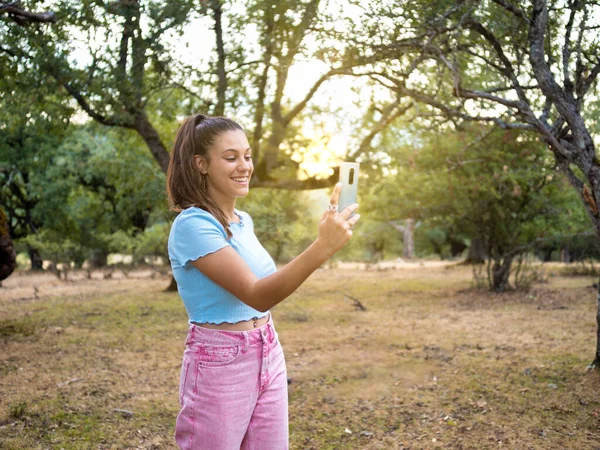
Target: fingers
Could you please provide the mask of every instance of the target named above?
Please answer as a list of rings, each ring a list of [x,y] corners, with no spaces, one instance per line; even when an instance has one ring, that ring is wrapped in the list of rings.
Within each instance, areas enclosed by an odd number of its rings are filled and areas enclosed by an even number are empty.
[[[345,221],[346,219],[347,221],[351,214],[357,210],[359,205],[355,203],[347,207],[342,211],[341,210],[340,215]]]
[[[333,205],[338,205],[339,203],[339,199],[341,191],[342,185],[342,183],[337,183],[334,188],[332,195],[330,199],[330,204]]]
[[[322,223],[327,218],[329,211],[325,210],[327,211],[324,211],[320,219],[319,223]]]
[[[360,216],[359,214],[355,214],[354,216],[350,218],[347,222],[352,229],[358,220],[359,220]]]

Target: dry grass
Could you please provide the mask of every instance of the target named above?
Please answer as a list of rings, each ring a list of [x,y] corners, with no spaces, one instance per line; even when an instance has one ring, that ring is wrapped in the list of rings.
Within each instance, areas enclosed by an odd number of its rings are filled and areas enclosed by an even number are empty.
[[[463,266],[406,266],[386,271],[367,271],[349,268],[317,271],[296,294],[272,311],[286,354],[290,378],[290,417],[291,443],[293,449],[499,449],[596,449],[600,447],[600,374],[585,370],[594,350],[595,300],[591,278],[551,277],[549,284],[539,285],[527,293],[492,294],[470,290],[471,271]],[[15,275],[0,290],[0,449],[93,449],[175,448],[172,436],[177,407],[177,383],[187,319],[178,295],[159,292],[167,281],[146,278],[60,282],[44,276]],[[342,294],[358,298],[368,309],[360,312]],[[133,410],[133,417],[125,417],[114,409]]]

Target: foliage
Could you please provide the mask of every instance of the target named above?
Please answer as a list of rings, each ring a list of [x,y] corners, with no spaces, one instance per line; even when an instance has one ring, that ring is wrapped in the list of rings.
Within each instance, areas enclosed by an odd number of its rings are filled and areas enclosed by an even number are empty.
[[[49,163],[52,154],[67,133],[67,128],[72,109],[56,101],[56,96],[44,85],[36,85],[35,78],[28,73],[12,72],[4,65],[0,54],[0,200],[8,217],[10,231],[12,238],[19,238],[35,232],[41,224],[31,213],[39,200],[39,193],[32,188],[32,180],[44,173]]]
[[[105,264],[108,251],[124,251],[114,247],[114,239],[110,236],[120,231],[133,237],[143,232],[151,224],[161,222],[166,223],[167,213],[164,199],[164,177],[140,145],[135,136],[115,130],[109,131],[93,124],[76,130],[56,148],[44,153],[46,170],[32,173],[28,186],[35,195],[37,200],[30,213],[38,225],[36,234],[31,234],[20,241],[22,245],[31,246],[56,263],[75,262],[78,267],[87,259],[92,258],[92,264]],[[157,254],[148,241],[144,246],[149,253]]]
[[[423,144],[418,148],[411,147],[396,152],[397,171],[373,186],[373,190],[379,193],[376,203],[370,206],[375,211],[386,211],[386,217],[413,217],[425,221],[434,239],[441,241],[440,229],[471,239],[479,238],[483,241],[489,258],[488,281],[492,289],[503,290],[510,287],[508,279],[512,262],[521,255],[531,250],[534,243],[547,240],[554,236],[585,231],[585,216],[572,191],[565,189],[566,182],[547,155],[543,146],[532,136],[524,133],[477,127],[471,127],[460,132],[431,135],[423,134],[418,138]]]
[[[314,214],[309,195],[302,191],[295,191],[264,189],[252,189],[247,197],[238,199],[236,208],[247,212],[253,219],[256,235],[272,257],[278,262],[287,262],[310,245],[317,236],[318,230],[318,217]]]
[[[132,265],[153,263],[157,260],[163,265],[168,265],[168,257],[167,246],[170,227],[170,223],[164,222],[156,223],[142,231],[135,234],[131,232],[127,232],[120,230],[106,237],[109,251],[113,253],[132,256]]]
[[[425,124],[459,128],[470,122],[497,124],[503,128],[532,131],[551,151],[556,163],[576,192],[599,236],[600,162],[597,157],[594,139],[597,129],[598,102],[596,101],[600,68],[596,55],[600,41],[597,33],[599,5],[591,1],[549,3],[543,0],[506,2],[502,1],[483,2],[468,0],[461,2],[410,2],[374,1],[361,5],[363,13],[359,19],[347,17],[348,24],[356,31],[355,46],[345,57],[365,64],[357,74],[368,75],[395,96],[409,98],[418,103],[419,114]]]
[[[402,251],[402,241],[398,232],[386,222],[368,216],[370,215],[361,213],[361,217],[355,228],[353,236],[349,244],[336,254],[334,258],[338,260],[343,260],[360,261],[369,264],[374,264],[387,259],[398,257]],[[369,201],[367,196],[363,196],[361,201],[366,203]]]

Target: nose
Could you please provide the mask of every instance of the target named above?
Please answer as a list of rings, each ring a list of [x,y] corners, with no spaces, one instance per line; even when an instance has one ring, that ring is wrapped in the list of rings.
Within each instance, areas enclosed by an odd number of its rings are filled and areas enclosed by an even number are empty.
[[[247,161],[245,158],[242,158],[242,159],[239,165],[238,164],[238,169],[240,172],[244,172],[248,171],[251,172],[253,167],[252,160]]]

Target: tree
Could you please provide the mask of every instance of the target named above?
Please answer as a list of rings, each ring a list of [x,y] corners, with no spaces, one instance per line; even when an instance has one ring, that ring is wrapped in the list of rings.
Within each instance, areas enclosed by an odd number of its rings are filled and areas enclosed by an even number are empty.
[[[10,236],[17,240],[31,234],[36,234],[44,220],[34,217],[33,212],[39,201],[39,195],[32,187],[32,181],[45,173],[50,157],[66,134],[70,116],[73,110],[59,100],[48,83],[37,84],[31,74],[15,71],[8,65],[4,65],[5,55],[0,54],[0,140],[0,201],[7,216],[7,222]],[[35,248],[27,246],[32,269],[42,269],[42,261]]]
[[[7,278],[16,268],[16,255],[12,241],[10,237],[8,224],[6,216],[1,207],[0,210],[0,287],[3,280]]]
[[[253,219],[255,232],[261,242],[276,262],[281,263],[288,262],[307,247],[314,239],[318,230],[318,216],[311,210],[310,193],[303,191],[277,190],[261,188],[254,188],[247,197],[239,199],[236,207],[248,212]]]
[[[394,221],[389,222],[393,227],[403,234],[403,242],[404,246],[403,251],[403,257],[406,259],[413,259],[415,256],[414,231],[415,225],[415,221],[412,217],[404,220],[404,224]]]
[[[191,15],[193,1],[147,2],[143,5],[138,1],[121,0],[114,2],[94,1],[76,2],[68,1],[60,2],[57,9],[58,22],[52,26],[32,31],[27,28],[9,30],[0,28],[0,32],[5,38],[0,49],[8,63],[19,70],[37,74],[42,79],[52,78],[55,86],[75,100],[80,108],[94,120],[103,125],[131,129],[138,133],[163,171],[167,169],[169,156],[163,141],[148,117],[146,108],[153,94],[161,90],[173,88],[172,73],[176,65],[173,56],[166,49],[165,35],[178,32]],[[77,49],[72,40],[79,35],[85,36],[89,52],[85,61],[74,61],[70,54]]]
[[[4,211],[0,207],[0,233],[1,237],[0,252],[0,258],[2,267],[0,275],[0,280],[9,276],[14,270],[16,266],[16,255],[10,233],[12,221],[7,217]],[[56,22],[56,15],[51,11],[40,13],[36,13],[23,9],[20,5],[20,1],[10,1],[0,0],[0,15],[6,15],[18,25],[24,26],[33,22]],[[41,268],[41,261],[36,256],[34,252],[30,252],[33,267]],[[0,204],[6,203],[1,200]]]
[[[513,284],[509,281],[513,262],[522,260],[526,254],[532,252],[535,243],[549,240],[558,235],[569,235],[581,231],[581,220],[573,220],[578,212],[572,195],[563,189],[564,179],[557,174],[552,160],[547,156],[543,145],[526,133],[470,126],[463,132],[431,134],[426,132],[415,140],[421,142],[418,148],[410,147],[405,153],[395,175],[391,175],[374,188],[379,194],[379,203],[373,206],[380,211],[385,204],[388,217],[410,215],[426,222],[428,226],[460,231],[472,240],[477,239],[483,243],[488,259],[487,272],[489,287],[497,292],[521,286],[523,272],[514,271],[516,275]],[[564,214],[571,209],[571,215]]]
[[[492,0],[487,2],[469,0],[457,2],[419,2],[418,7],[412,2],[373,2],[365,6],[367,20],[362,20],[366,25],[358,36],[352,58],[358,53],[363,61],[371,64],[365,72],[396,94],[412,98],[424,105],[430,120],[450,120],[458,125],[465,121],[491,122],[508,129],[520,129],[532,131],[546,144],[578,195],[600,240],[600,165],[593,138],[597,108],[593,100],[600,68],[597,51],[600,40],[597,21],[600,5],[592,1],[547,2],[543,0],[523,1]],[[598,323],[597,348],[592,367],[600,365],[600,294],[599,290],[597,319]]]
[[[205,2],[179,1],[158,2],[133,0],[108,3],[101,1],[74,2],[65,0],[56,4],[59,23],[35,33],[23,28],[8,35],[0,49],[14,66],[45,76],[50,75],[61,89],[76,101],[79,107],[98,123],[135,130],[142,138],[162,170],[166,171],[168,156],[165,144],[171,136],[163,136],[156,127],[162,104],[155,99],[168,93],[184,96],[176,114],[180,115],[200,111],[215,115],[226,113],[235,116],[246,126],[253,149],[256,168],[251,186],[277,187],[289,189],[314,189],[331,186],[337,181],[337,171],[328,177],[299,177],[299,162],[290,157],[296,152],[301,125],[310,113],[312,123],[317,119],[310,105],[316,93],[331,79],[353,69],[355,61],[339,61],[340,36],[329,31],[332,16],[320,0],[301,2],[262,0],[236,4],[215,0]],[[327,69],[319,76],[300,101],[293,103],[287,94],[290,68],[297,61],[315,58],[323,62]],[[407,105],[394,98],[376,105],[377,111],[356,148],[349,152],[348,159],[354,160],[367,150],[373,138],[396,117],[404,113]],[[206,51],[196,62],[184,61],[177,54],[177,35],[197,26],[214,29],[214,44],[206,43]],[[70,43],[78,33],[87,37],[86,43]],[[251,38],[253,32],[258,33],[259,39]]]
[[[66,0],[55,3],[59,22],[32,33],[30,29],[8,30],[0,24],[0,34],[4,36],[0,51],[14,70],[36,74],[43,80],[51,79],[61,92],[71,97],[90,118],[103,125],[134,130],[144,141],[161,169],[166,172],[169,157],[165,144],[171,136],[160,133],[158,119],[175,121],[177,117],[199,111],[211,114],[233,113],[248,128],[254,152],[256,169],[250,185],[291,189],[314,189],[333,185],[337,179],[337,171],[326,177],[303,177],[293,156],[301,153],[307,141],[301,137],[301,125],[309,115],[314,123],[316,117],[310,105],[317,91],[330,79],[352,69],[353,63],[341,64],[326,28],[330,19],[319,0],[303,2],[257,1],[234,5],[217,0],[197,3],[192,1],[173,1],[163,2],[124,0],[109,3],[98,0],[79,2]],[[408,107],[397,99],[375,103],[360,142],[346,159],[355,160],[368,149],[374,137],[396,117],[404,113]],[[299,102],[293,103],[286,95],[290,66],[299,60],[316,57],[329,66]],[[176,56],[177,38],[188,27],[207,27],[213,25],[215,45],[209,47],[198,61],[186,62]],[[162,100],[170,95],[183,99],[175,109],[168,106],[166,115]],[[252,27],[260,35],[257,41],[250,37]]]
[[[45,171],[31,177],[30,186],[37,194],[38,201],[31,215],[42,224],[39,237],[25,241],[38,244],[43,254],[45,248],[61,257],[61,262],[82,264],[86,258],[94,266],[106,266],[108,252],[121,250],[112,247],[114,233],[124,233],[133,239],[157,222],[167,223],[166,203],[158,200],[163,195],[165,179],[138,140],[136,135],[118,129],[104,134],[95,123],[74,130],[55,151],[45,153],[48,158]]]

